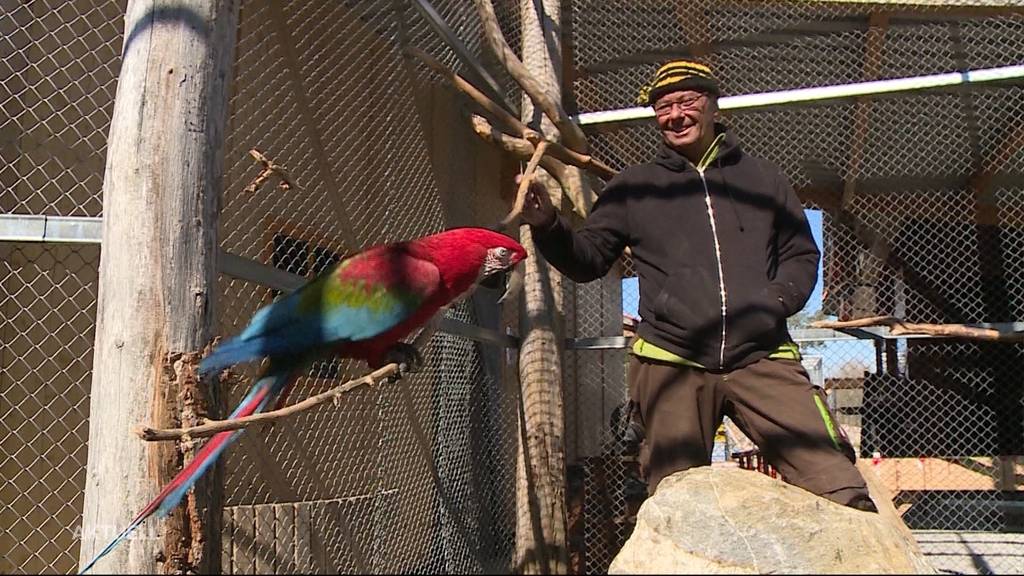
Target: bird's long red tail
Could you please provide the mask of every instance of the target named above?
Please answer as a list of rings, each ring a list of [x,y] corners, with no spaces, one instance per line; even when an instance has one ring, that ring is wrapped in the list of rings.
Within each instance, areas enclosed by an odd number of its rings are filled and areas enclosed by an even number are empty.
[[[215,435],[203,446],[193,460],[168,483],[161,491],[136,517],[133,521],[78,573],[83,575],[92,568],[95,563],[111,551],[149,517],[155,513],[160,517],[164,516],[179,504],[187,492],[217,460],[224,450],[236,440],[243,430],[221,432]],[[231,415],[232,419],[262,412],[272,399],[283,391],[293,379],[289,372],[266,374],[258,381]]]

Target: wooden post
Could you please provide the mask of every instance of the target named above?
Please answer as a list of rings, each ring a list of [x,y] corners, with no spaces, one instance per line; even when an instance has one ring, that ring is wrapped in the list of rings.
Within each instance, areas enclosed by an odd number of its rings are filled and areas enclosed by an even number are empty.
[[[562,277],[545,262],[533,243],[528,226],[522,226],[521,238],[529,254],[526,263],[521,325],[522,341],[519,366],[521,389],[520,420],[520,446],[517,462],[517,531],[516,569],[521,574],[566,574],[568,567],[566,533],[564,421],[562,389],[561,343],[564,337],[559,317],[563,308]],[[521,4],[523,64],[550,95],[559,95],[560,82],[555,63],[559,62],[556,26],[560,19],[560,0],[523,0]],[[524,95],[522,111],[524,122],[531,123],[535,114],[534,103]],[[551,192],[560,190],[552,178],[541,178]],[[554,133],[554,127],[545,119],[545,133]]]
[[[127,525],[181,465],[181,455],[174,444],[142,442],[131,430],[140,423],[168,424],[188,420],[198,398],[193,371],[197,353],[210,339],[216,278],[215,257],[228,94],[238,16],[237,0],[131,0],[127,6],[123,55],[109,138],[104,182],[103,231],[90,414],[88,458],[80,557],[83,566]],[[210,486],[199,483],[195,495],[166,520],[150,519],[95,566],[98,573],[219,572],[219,509],[216,498],[210,501]]]

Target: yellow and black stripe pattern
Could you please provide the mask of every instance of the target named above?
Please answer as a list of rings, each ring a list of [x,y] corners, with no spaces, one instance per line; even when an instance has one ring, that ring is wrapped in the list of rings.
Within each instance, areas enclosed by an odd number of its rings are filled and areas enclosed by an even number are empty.
[[[652,81],[647,85],[641,88],[637,101],[639,105],[652,105],[663,95],[671,91],[691,89],[705,91],[717,97],[720,93],[717,81],[714,77],[709,67],[699,62],[688,60],[675,60],[664,64],[658,69]]]

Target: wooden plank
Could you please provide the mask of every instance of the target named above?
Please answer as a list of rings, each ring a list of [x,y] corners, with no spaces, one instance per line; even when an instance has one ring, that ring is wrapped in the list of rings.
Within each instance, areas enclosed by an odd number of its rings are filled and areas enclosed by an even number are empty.
[[[326,543],[328,539],[332,537],[329,531],[328,513],[325,502],[319,501],[310,504],[311,548],[313,560],[318,574],[330,574],[340,572],[330,554]]]
[[[295,517],[296,505],[292,503],[274,505],[274,540],[276,564],[275,572],[281,574],[291,574],[296,573],[296,526]]]
[[[263,574],[275,573],[276,565],[274,540],[275,536],[274,521],[274,507],[269,505],[255,506],[255,538],[254,545],[255,567],[256,573]]]
[[[345,553],[344,558],[337,561],[337,565],[342,571],[368,574],[372,573],[370,560],[363,551],[356,534],[349,520],[354,510],[353,501],[342,500],[329,502],[328,509],[339,535],[337,539],[342,546],[341,551]],[[403,391],[408,389],[403,386]]]
[[[311,530],[310,503],[297,503],[294,510],[295,546],[295,573],[303,574],[318,573],[326,573],[315,561],[313,549],[314,549],[313,536]]]
[[[1020,491],[1024,490],[1024,456],[998,456],[993,458],[993,464],[998,470],[997,488],[1004,491]]]
[[[234,522],[234,507],[225,507],[222,511],[222,526],[221,549],[221,574],[233,574],[232,556],[232,552],[234,544],[233,536]]]
[[[872,465],[878,475],[892,493],[903,491],[938,490],[1009,490],[1007,472],[1002,463],[1013,462],[1014,457],[970,457],[945,459],[932,457],[914,458],[882,458]],[[1024,467],[1017,467],[1013,477],[1024,471]]]
[[[854,112],[854,132],[851,139],[849,160],[847,168],[847,177],[842,195],[841,206],[843,210],[849,210],[856,194],[856,177],[860,170],[865,151],[869,132],[871,101],[870,97],[859,97]],[[869,27],[865,42],[864,66],[862,72],[862,81],[869,81],[878,79],[882,58],[885,36],[889,28],[889,15],[884,12],[872,12],[869,19]]]
[[[255,521],[252,506],[238,506],[233,508],[234,512],[233,517],[232,544],[233,542],[232,560],[233,574],[253,574],[255,570],[254,546],[255,540]]]

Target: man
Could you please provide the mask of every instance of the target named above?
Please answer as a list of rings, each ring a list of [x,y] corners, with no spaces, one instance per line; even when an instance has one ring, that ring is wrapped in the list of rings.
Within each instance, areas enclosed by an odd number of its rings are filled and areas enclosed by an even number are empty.
[[[639,459],[651,493],[666,475],[710,462],[716,428],[727,414],[757,445],[788,482],[843,505],[874,511],[864,480],[856,468],[853,449],[828,410],[823,392],[812,385],[786,327],[786,318],[803,308],[816,282],[819,255],[799,200],[785,176],[772,163],[745,153],[734,136],[714,120],[720,88],[708,67],[694,61],[673,61],[662,66],[640,96],[640,104],[651,103],[663,138],[655,160],[625,169],[607,185],[582,228],[575,232],[557,213],[543,187],[530,186],[523,215],[541,252],[558,270],[578,283],[603,277],[628,245],[639,278],[641,322],[632,349],[628,378],[634,415],[646,432]]]

